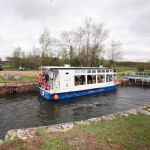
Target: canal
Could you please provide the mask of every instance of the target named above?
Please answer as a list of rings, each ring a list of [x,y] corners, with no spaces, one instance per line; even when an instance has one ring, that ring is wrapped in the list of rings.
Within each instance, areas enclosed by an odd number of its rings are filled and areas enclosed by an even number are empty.
[[[47,125],[66,122],[81,120],[87,119],[93,117],[95,117],[120,111],[128,110],[128,109],[144,105],[150,104],[150,89],[146,88],[136,87],[119,87],[117,91],[103,94],[89,96],[76,99],[72,101],[68,101],[56,103],[50,103],[44,100],[39,96],[35,93],[29,93],[10,95],[0,97],[0,138],[3,139],[7,131],[12,129],[23,128],[38,126]]]

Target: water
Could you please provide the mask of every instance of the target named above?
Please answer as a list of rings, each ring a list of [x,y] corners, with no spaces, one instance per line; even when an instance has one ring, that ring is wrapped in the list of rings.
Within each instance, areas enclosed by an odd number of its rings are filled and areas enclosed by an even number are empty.
[[[131,108],[143,105],[150,104],[150,89],[146,88],[136,87],[119,87],[117,91],[103,94],[89,96],[76,99],[72,101],[61,102],[57,103],[50,103],[44,100],[39,96],[35,93],[18,94],[0,97],[0,138],[4,138],[7,131],[12,129],[32,127],[36,126],[47,125],[65,122],[88,119],[89,118],[99,116],[116,112],[121,111],[127,110]]]

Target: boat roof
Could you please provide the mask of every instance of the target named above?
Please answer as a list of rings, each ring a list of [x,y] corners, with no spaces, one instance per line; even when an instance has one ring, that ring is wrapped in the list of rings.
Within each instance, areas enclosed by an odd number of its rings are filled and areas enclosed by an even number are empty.
[[[62,66],[42,66],[42,69],[49,69],[47,70],[52,69],[61,69],[63,70],[66,69],[64,70],[69,69],[113,69],[115,68],[101,67],[76,67]]]

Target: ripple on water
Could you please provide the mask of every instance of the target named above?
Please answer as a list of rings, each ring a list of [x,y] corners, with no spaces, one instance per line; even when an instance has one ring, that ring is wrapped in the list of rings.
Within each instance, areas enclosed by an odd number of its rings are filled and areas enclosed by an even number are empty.
[[[10,95],[4,96],[0,98],[0,138],[3,138],[6,132],[11,129],[20,128],[24,128],[58,123],[67,122],[78,120],[82,120],[107,114],[113,113],[119,111],[123,111],[135,107],[142,105],[150,104],[150,89],[145,88],[133,87],[119,87],[117,91],[103,94],[87,96],[79,98],[74,99],[71,101],[67,101],[56,103],[52,103],[45,101],[36,94],[38,93],[29,93]]]

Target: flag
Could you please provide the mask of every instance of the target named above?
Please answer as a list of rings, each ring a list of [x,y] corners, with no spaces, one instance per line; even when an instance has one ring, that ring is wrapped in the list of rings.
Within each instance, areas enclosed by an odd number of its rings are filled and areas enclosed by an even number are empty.
[[[39,75],[39,82],[42,86],[43,80],[43,76],[42,67],[41,65],[41,69]]]

